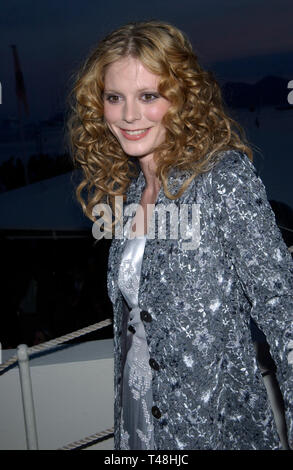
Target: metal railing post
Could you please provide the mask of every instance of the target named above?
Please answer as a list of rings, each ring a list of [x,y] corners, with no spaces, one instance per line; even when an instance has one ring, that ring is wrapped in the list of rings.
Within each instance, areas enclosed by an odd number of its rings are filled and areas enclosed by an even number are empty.
[[[20,344],[17,349],[17,353],[19,368],[20,380],[25,424],[27,447],[30,450],[38,450],[38,444],[35,413],[33,398],[32,386],[29,363],[28,348],[26,344]]]

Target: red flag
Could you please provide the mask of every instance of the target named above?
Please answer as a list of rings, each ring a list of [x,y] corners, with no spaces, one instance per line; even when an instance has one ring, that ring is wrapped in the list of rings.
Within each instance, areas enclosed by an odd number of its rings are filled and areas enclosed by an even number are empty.
[[[18,55],[17,50],[15,45],[12,45],[13,56],[14,60],[15,80],[16,88],[16,93],[18,101],[19,115],[21,114],[21,103],[23,103],[24,108],[27,115],[29,114],[29,110],[26,96],[26,92],[24,82],[23,75],[21,69]]]

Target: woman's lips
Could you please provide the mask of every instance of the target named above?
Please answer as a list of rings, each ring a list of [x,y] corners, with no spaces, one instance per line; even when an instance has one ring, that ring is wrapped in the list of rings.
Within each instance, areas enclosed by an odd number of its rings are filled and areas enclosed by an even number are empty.
[[[143,138],[147,135],[151,128],[145,129],[133,130],[133,131],[122,129],[120,128],[122,134],[126,139],[130,140],[135,141],[139,140]]]

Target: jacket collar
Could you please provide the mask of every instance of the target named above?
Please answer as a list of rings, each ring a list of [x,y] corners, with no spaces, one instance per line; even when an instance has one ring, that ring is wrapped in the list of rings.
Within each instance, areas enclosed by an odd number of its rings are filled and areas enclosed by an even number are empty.
[[[126,204],[135,203],[139,204],[141,197],[142,193],[145,187],[145,178],[142,170],[140,170],[138,176],[132,180],[126,194]],[[168,182],[168,186],[171,190],[172,194],[178,191],[185,179],[189,177],[191,173],[188,171],[184,171],[173,168],[169,171]],[[155,204],[168,204],[172,201],[165,194],[163,184],[161,184],[156,203]]]

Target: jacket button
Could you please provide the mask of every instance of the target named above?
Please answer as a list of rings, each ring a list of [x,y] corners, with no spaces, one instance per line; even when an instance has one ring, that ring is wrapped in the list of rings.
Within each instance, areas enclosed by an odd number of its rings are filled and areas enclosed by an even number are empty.
[[[135,329],[131,324],[128,328],[128,332],[129,331],[133,334],[135,334],[136,330]]]
[[[161,417],[161,413],[158,407],[157,406],[153,406],[152,409],[152,415],[157,419],[159,419]]]
[[[160,368],[159,364],[153,359],[151,358],[149,361],[150,366],[155,370],[158,371]]]
[[[149,312],[143,310],[143,311],[140,312],[140,316],[142,320],[146,322],[150,322],[152,321],[152,317],[149,313]]]

